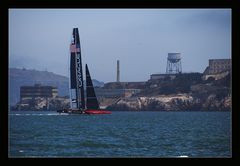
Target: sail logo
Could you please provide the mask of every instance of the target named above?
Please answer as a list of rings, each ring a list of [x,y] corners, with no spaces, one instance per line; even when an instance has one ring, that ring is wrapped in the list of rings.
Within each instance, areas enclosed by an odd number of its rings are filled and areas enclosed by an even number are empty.
[[[77,54],[77,73],[78,85],[80,89],[82,86],[82,79],[81,66],[80,62],[81,58],[80,60],[80,56],[81,55]]]

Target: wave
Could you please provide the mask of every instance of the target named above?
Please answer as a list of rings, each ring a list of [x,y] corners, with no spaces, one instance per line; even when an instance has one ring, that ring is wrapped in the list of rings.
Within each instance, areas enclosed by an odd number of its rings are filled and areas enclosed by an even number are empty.
[[[185,155],[181,155],[176,157],[184,158],[188,158],[190,156]]]

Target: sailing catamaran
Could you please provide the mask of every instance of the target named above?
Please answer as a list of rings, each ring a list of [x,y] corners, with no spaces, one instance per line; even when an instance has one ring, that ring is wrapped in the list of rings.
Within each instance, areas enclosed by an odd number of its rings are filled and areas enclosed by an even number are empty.
[[[80,40],[78,31],[78,27],[73,29],[72,39],[70,47],[71,56],[70,59],[70,85],[69,89],[70,95],[70,109],[59,110],[56,112],[63,113],[73,113],[80,114],[84,113],[89,114],[111,114],[111,112],[107,110],[100,109],[93,85],[90,74],[87,64],[86,65],[86,101],[85,103],[84,86],[83,79],[82,62],[81,55]]]

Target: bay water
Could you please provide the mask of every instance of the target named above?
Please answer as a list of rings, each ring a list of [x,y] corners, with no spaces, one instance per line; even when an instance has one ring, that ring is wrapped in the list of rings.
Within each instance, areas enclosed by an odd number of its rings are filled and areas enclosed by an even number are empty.
[[[158,112],[154,111],[144,112],[128,112],[124,111],[114,112],[108,115],[76,115],[60,114],[56,112],[40,111],[42,112],[30,111],[9,111],[9,157],[161,157],[215,157],[231,157],[231,112]]]

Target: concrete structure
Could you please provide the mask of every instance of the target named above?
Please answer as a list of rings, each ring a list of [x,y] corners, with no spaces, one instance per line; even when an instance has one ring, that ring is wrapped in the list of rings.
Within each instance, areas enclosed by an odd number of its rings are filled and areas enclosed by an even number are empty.
[[[164,79],[168,77],[171,79],[173,79],[177,76],[174,74],[154,74],[150,75],[150,80],[159,80]]]
[[[167,64],[166,70],[166,74],[177,74],[182,72],[181,59],[181,54],[179,53],[168,53]]]
[[[211,77],[211,78],[215,78],[213,79],[217,80],[221,79],[227,76],[230,72],[228,71],[226,71],[221,73],[215,74],[211,74],[203,75],[202,79],[205,80],[206,80]]]
[[[209,65],[205,70],[203,73],[204,74],[202,78],[204,80],[206,80],[211,77],[212,78],[216,80],[221,79],[228,75],[231,71],[232,66],[231,63],[231,59],[209,59]]]
[[[95,92],[97,97],[100,98],[100,97],[109,98],[113,98],[126,97],[130,97],[134,94],[138,93],[142,90],[138,89],[107,89],[99,88],[95,88]]]
[[[218,74],[223,72],[230,71],[231,69],[231,59],[209,59],[209,65],[205,70],[203,74],[206,75]]]
[[[120,82],[120,63],[118,59],[117,61],[117,78],[116,82]]]
[[[43,86],[40,84],[36,84],[33,86],[21,86],[20,89],[20,95],[21,101],[27,99],[33,99],[38,97],[45,98],[53,98],[57,96],[58,95],[58,91],[57,87],[49,86]]]
[[[109,82],[105,84],[104,83],[104,88],[107,89],[144,89],[146,84],[146,82]]]

